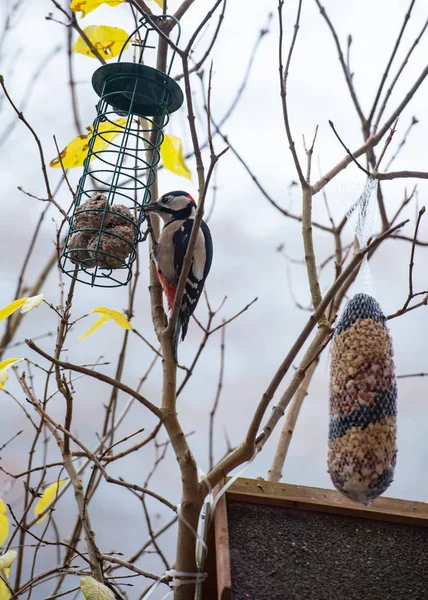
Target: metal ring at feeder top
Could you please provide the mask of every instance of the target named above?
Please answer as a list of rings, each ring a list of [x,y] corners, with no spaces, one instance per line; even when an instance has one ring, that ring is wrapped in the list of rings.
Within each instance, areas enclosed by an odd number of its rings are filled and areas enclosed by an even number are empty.
[[[160,116],[166,111],[170,114],[180,108],[184,100],[183,93],[179,85],[165,73],[154,68],[136,63],[115,63],[102,66],[95,71],[92,78],[92,84],[95,92],[117,111],[125,113],[130,113],[144,117]]]

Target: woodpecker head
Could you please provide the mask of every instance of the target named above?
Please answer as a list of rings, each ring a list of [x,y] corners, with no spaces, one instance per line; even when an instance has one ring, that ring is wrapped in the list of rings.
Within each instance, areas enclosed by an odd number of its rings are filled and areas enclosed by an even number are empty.
[[[163,220],[166,223],[176,220],[184,220],[195,215],[196,209],[196,203],[190,194],[184,191],[172,191],[162,196],[157,200],[144,206],[144,212],[153,212],[159,215]]]

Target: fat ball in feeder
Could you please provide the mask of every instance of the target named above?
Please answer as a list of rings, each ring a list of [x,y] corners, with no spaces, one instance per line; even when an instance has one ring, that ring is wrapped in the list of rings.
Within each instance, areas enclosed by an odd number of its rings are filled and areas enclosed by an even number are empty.
[[[119,268],[126,263],[126,260],[132,252],[134,239],[139,235],[132,212],[126,206],[113,204],[105,211],[107,197],[101,193],[97,193],[91,198],[76,208],[74,224],[76,232],[71,234],[69,240],[69,247],[72,251],[69,255],[71,262],[76,265],[83,264],[92,268],[97,266],[102,269]]]

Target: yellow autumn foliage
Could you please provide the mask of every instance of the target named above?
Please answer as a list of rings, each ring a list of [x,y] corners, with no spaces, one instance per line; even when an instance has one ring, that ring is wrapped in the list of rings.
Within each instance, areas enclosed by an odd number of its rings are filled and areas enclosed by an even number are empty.
[[[109,317],[104,315],[97,320],[83,335],[79,337],[77,341],[81,341],[85,339],[91,335],[96,331],[104,324],[109,320]]]
[[[50,162],[50,166],[56,168],[61,168],[61,162],[65,169],[79,167],[83,166],[84,161],[87,155],[89,141],[93,130],[93,126],[89,126],[87,135],[82,134],[73,139],[60,153],[61,161],[59,157],[55,158]],[[112,122],[104,122],[98,125],[98,134],[93,146],[93,152],[97,152],[106,149],[117,136],[122,132],[127,120],[125,117]],[[91,155],[91,162],[95,157],[95,155]]]
[[[8,550],[6,553],[1,556],[0,557],[0,569],[9,570],[15,559],[18,553],[14,550]]]
[[[124,0],[72,0],[70,7],[73,12],[81,12],[81,16],[82,18],[103,4],[106,4],[110,6],[116,6],[124,2]]]
[[[7,585],[4,580],[0,577],[0,600],[10,600],[12,597],[11,593]]]
[[[119,55],[125,42],[129,36],[127,32],[120,28],[102,25],[100,26],[92,25],[86,27],[83,32],[89,40],[93,46],[106,61]],[[79,36],[74,46],[74,52],[79,53],[96,59],[96,56],[83,38]],[[130,45],[128,41],[124,49]]]
[[[21,313],[26,313],[30,311],[34,308],[40,305],[44,298],[44,294],[38,294],[40,295],[29,297],[23,297],[15,300],[1,309],[0,310],[0,321],[1,321],[8,317],[21,307]]]
[[[8,369],[16,363],[25,360],[22,358],[9,358],[11,359],[6,359],[0,362],[0,390],[4,389],[6,383],[8,379]]]
[[[62,479],[55,482],[46,488],[42,495],[40,499],[37,503],[34,509],[34,513],[36,517],[39,515],[49,506],[56,500],[60,486],[63,485],[66,479]],[[47,511],[44,515],[37,520],[37,523],[41,523],[47,516]]]
[[[7,508],[3,500],[0,497],[0,545],[2,547],[8,536],[9,530],[9,520],[7,514]]]
[[[11,303],[0,309],[0,321],[1,321],[8,317],[24,305],[28,298],[29,297],[24,297],[15,300]]]
[[[97,581],[91,576],[83,576],[80,581],[80,587],[83,594],[86,600],[114,600],[115,597],[111,591],[103,584]]]
[[[77,341],[81,341],[85,339],[91,335],[110,319],[116,322],[116,324],[125,329],[132,329],[132,325],[126,317],[122,312],[104,307],[96,307],[90,312],[97,314],[97,313],[102,315]]]
[[[44,298],[44,294],[42,293],[35,296],[29,297],[28,297],[25,302],[21,308],[21,313],[24,314],[34,309],[32,308],[37,308],[43,302]]]
[[[191,179],[191,173],[186,164],[184,158],[181,139],[176,136],[166,134],[160,150],[162,161],[165,168],[178,175]]]

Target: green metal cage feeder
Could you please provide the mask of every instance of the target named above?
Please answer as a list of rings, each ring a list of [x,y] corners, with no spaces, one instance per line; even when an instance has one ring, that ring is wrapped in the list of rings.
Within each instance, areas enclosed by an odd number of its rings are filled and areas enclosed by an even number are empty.
[[[180,108],[183,102],[183,94],[178,84],[169,76],[174,58],[172,54],[167,74],[141,63],[149,35],[153,27],[143,19],[139,26],[124,43],[117,63],[104,65],[95,71],[92,78],[93,88],[100,98],[82,174],[79,183],[69,224],[69,230],[60,259],[60,266],[63,272],[81,282],[100,287],[115,287],[127,284],[132,276],[132,266],[136,256],[137,244],[144,239],[141,228],[145,218],[143,206],[151,201],[150,187],[155,179],[155,168],[160,159],[160,149],[164,136],[163,131],[169,120],[169,115]],[[139,63],[121,62],[122,54],[128,43],[138,33],[141,42],[135,45],[140,48]],[[180,25],[173,16],[162,15],[161,19],[172,18],[176,21],[177,33],[176,45],[180,35]]]

